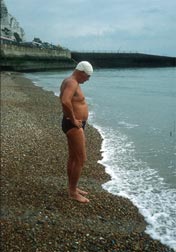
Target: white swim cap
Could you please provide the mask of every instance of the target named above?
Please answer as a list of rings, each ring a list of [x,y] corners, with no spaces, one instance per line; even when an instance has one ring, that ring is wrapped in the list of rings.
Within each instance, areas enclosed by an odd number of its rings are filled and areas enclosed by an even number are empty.
[[[75,69],[80,70],[78,71],[83,71],[88,75],[92,75],[93,71],[93,68],[91,64],[87,61],[82,61],[79,63],[78,64]]]

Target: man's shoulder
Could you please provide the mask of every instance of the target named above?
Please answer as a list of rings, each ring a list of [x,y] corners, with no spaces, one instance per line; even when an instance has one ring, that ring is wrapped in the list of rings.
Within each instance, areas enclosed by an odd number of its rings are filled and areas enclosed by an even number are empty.
[[[65,86],[76,86],[74,87],[78,86],[78,82],[74,79],[71,77],[66,78],[64,79],[62,84]]]

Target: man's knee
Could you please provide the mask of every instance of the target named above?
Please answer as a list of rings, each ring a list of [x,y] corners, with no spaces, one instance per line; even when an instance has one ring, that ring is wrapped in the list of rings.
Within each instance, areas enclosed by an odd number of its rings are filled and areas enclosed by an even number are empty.
[[[84,155],[78,155],[76,158],[76,163],[77,163],[81,166],[83,166],[86,160],[86,155],[82,154]]]

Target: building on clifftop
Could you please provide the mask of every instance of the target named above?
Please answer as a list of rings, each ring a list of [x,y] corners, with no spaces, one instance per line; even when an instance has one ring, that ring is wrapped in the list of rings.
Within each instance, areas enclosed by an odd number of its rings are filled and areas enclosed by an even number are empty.
[[[24,28],[21,28],[19,23],[16,19],[16,18],[12,16],[12,15],[8,13],[8,10],[4,1],[5,0],[0,0],[0,9],[1,9],[0,13],[0,17],[1,31],[0,33],[1,37],[5,37],[16,41],[19,42],[24,42],[25,40],[25,33],[23,29]]]

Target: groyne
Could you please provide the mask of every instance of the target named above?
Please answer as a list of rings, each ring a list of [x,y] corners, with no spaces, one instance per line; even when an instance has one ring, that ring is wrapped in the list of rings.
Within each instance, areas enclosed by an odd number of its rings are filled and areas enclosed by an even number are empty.
[[[0,50],[1,55],[0,62],[1,70],[24,71],[41,71],[45,70],[64,69],[72,68],[76,65],[75,64],[74,60],[72,60],[70,51],[67,49],[59,48],[55,50],[53,49],[47,49],[39,48],[31,47],[33,48],[28,47],[8,44],[1,44],[1,52]]]
[[[176,66],[176,57],[161,56],[144,54],[140,53],[134,53],[104,52],[77,52],[73,51],[72,53],[71,51],[71,57],[76,61],[88,60],[94,67],[99,68],[117,68],[136,67],[165,67]]]

